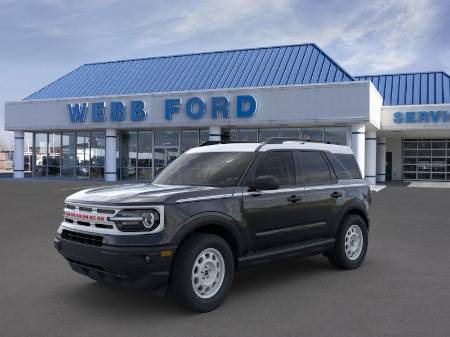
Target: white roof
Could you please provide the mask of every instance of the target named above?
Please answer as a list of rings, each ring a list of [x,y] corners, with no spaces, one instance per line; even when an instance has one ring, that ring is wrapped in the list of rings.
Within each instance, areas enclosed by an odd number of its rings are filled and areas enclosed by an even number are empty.
[[[284,141],[283,143],[277,144],[266,144],[262,145],[262,143],[238,143],[220,144],[204,146],[193,148],[187,151],[187,153],[196,153],[219,152],[254,152],[259,147],[259,151],[262,152],[278,149],[287,149],[310,150],[320,150],[335,153],[353,154],[352,150],[347,146],[340,145],[319,143],[296,141]]]

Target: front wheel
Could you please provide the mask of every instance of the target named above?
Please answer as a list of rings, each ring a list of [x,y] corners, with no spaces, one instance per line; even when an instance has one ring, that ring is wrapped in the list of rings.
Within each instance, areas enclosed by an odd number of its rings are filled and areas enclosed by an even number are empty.
[[[227,242],[220,237],[212,234],[200,233],[191,236],[184,240],[178,249],[171,269],[170,284],[171,291],[176,300],[189,309],[199,312],[208,312],[218,307],[224,300],[227,292],[231,286],[234,276],[234,260],[232,252]]]
[[[347,215],[342,221],[336,237],[336,241],[332,250],[327,254],[328,258],[333,265],[339,268],[346,269],[354,269],[359,267],[362,263],[365,257],[367,251],[368,241],[367,225],[361,217],[357,215]]]

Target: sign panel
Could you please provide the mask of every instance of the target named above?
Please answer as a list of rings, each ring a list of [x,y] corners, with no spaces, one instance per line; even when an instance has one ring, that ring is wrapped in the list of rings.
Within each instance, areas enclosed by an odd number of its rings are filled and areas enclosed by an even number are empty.
[[[79,103],[71,103],[67,104],[68,112],[68,116],[71,123],[85,123],[88,115],[90,114],[92,123],[103,123],[108,120],[112,122],[122,122],[128,118],[134,122],[140,122],[145,120],[151,107],[148,107],[145,101],[141,100],[131,100],[127,108],[127,102],[123,101],[111,101],[108,105],[105,101],[91,103],[87,102]],[[210,100],[210,105],[205,102],[201,97],[194,96],[187,99],[184,104],[182,98],[165,98],[163,110],[160,106],[154,110],[164,113],[164,119],[167,121],[172,121],[174,115],[184,113],[190,120],[202,120],[208,112],[211,119],[217,119],[220,117],[226,119],[230,119],[230,101],[228,97],[224,96],[213,96]],[[250,118],[255,115],[257,108],[257,101],[252,95],[237,95],[235,100],[236,104],[235,108],[236,118]]]

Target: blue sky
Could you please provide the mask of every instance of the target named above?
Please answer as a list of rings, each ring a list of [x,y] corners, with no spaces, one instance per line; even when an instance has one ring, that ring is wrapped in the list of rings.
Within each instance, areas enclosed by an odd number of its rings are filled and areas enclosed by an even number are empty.
[[[183,0],[177,1],[141,0],[127,1],[105,0],[36,0],[24,1],[0,0],[0,144],[8,144],[10,136],[3,131],[4,101],[19,100],[84,63],[100,61],[194,52],[309,42],[315,42],[348,71],[353,75],[392,72],[443,70],[450,74],[450,0],[382,0],[360,1],[338,0],[327,1],[261,0]]]

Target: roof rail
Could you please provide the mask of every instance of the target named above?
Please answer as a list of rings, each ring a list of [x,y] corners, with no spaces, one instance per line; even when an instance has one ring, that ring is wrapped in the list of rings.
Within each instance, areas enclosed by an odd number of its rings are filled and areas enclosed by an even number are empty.
[[[286,141],[292,141],[305,142],[309,142],[312,140],[307,139],[291,137],[271,137],[266,140],[267,141],[261,142],[261,143],[255,150],[255,152],[258,152],[262,146],[269,144],[281,144]]]
[[[282,144],[287,141],[307,142],[316,143],[333,144],[337,145],[341,145],[341,144],[330,142],[329,141],[325,142],[305,138],[287,137],[271,137],[266,140],[267,141],[261,142],[261,143],[255,150],[255,152],[258,152],[262,146],[269,144]]]
[[[208,140],[210,141],[205,141],[200,144],[199,147],[213,145],[221,144],[221,141],[214,141]]]

